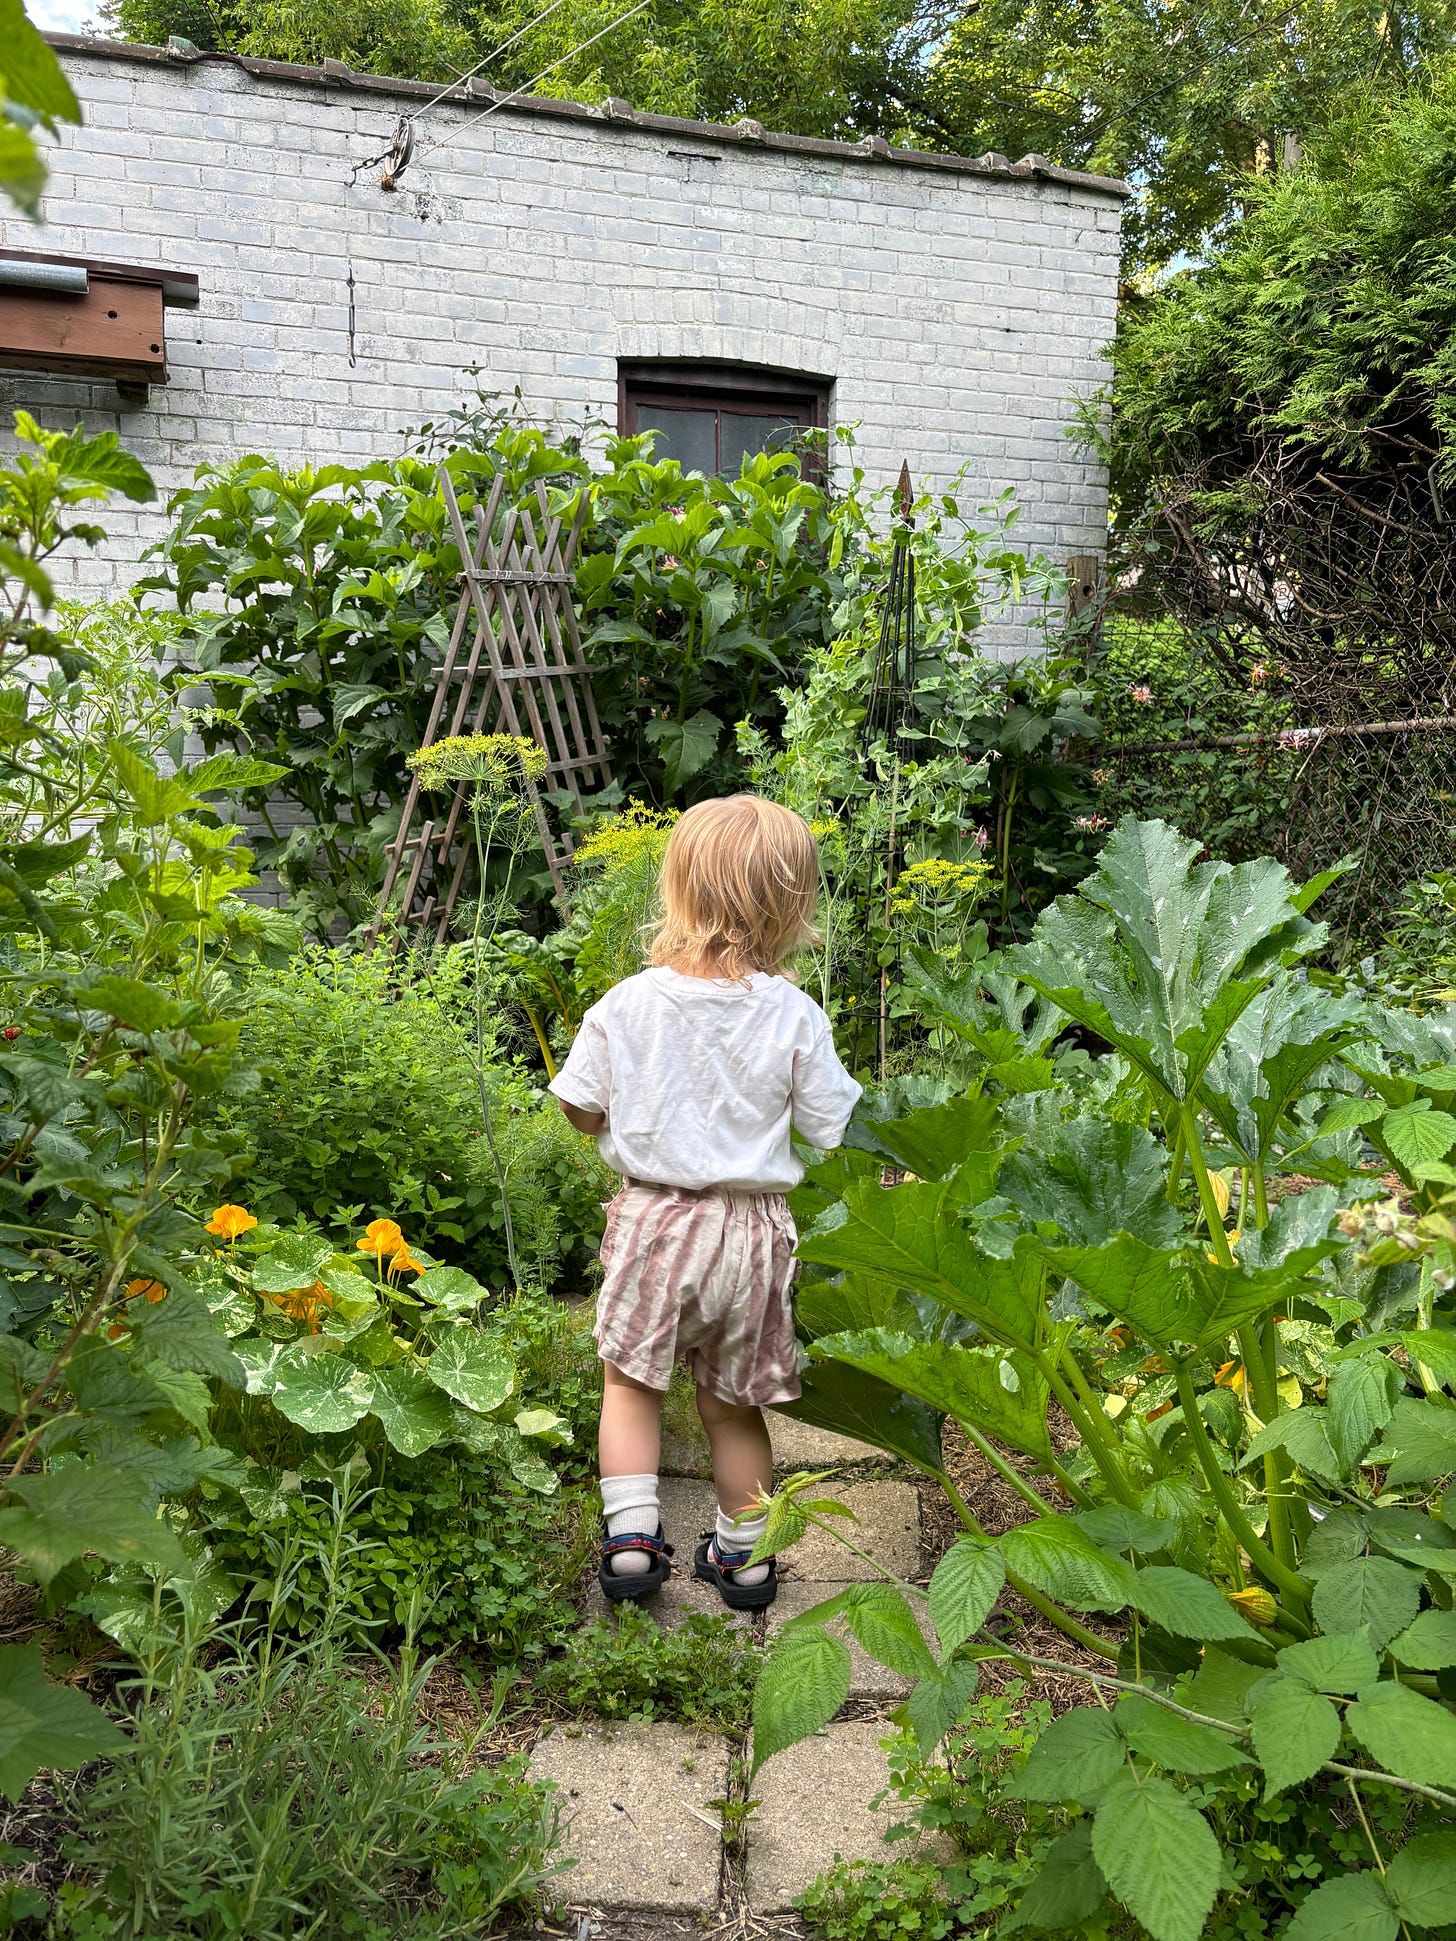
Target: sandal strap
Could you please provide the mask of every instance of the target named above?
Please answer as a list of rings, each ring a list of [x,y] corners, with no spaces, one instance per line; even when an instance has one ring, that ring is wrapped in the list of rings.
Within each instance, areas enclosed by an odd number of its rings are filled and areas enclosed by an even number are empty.
[[[711,1557],[718,1567],[731,1573],[749,1566],[752,1556],[752,1548],[738,1551],[723,1551],[719,1545],[716,1532],[704,1532],[709,1541]],[[772,1565],[772,1558],[765,1561]]]
[[[655,1536],[644,1533],[624,1533],[604,1539],[601,1553],[604,1559],[625,1551],[645,1551],[655,1556],[674,1555],[673,1546],[664,1540],[660,1530]]]

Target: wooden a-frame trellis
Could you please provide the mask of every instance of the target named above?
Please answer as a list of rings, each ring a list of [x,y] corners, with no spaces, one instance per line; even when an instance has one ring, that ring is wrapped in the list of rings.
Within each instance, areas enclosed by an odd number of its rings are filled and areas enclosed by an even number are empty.
[[[449,473],[440,471],[446,513],[462,559],[462,597],[436,684],[424,745],[454,735],[501,732],[536,740],[547,756],[542,782],[528,784],[531,807],[557,897],[565,906],[564,868],[573,853],[569,828],[553,826],[541,794],[562,790],[579,802],[583,791],[604,787],[611,777],[588,669],[583,657],[572,597],[572,570],[587,509],[587,492],[581,492],[570,528],[550,510],[544,482],[505,512],[496,536],[505,481],[498,473],[469,533]],[[420,815],[422,790],[417,776],[411,783],[397,836],[390,848],[378,915],[368,937],[375,943],[401,877],[405,881],[396,916],[398,926],[444,941],[474,855],[465,822],[472,783],[457,784],[443,815]]]

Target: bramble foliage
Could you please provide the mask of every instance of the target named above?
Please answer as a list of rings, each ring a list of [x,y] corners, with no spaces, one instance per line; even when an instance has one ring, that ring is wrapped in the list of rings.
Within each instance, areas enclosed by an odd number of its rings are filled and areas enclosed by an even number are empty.
[[[234,1166],[228,1145],[197,1125],[198,1106],[257,1081],[236,1055],[235,979],[249,960],[280,957],[296,935],[288,922],[245,902],[253,860],[209,797],[269,781],[277,771],[236,754],[172,768],[143,677],[137,722],[126,722],[124,666],[107,657],[95,690],[87,687],[87,660],[32,618],[51,598],[43,563],[64,539],[98,535],[70,522],[69,507],[116,487],[145,498],[151,483],[113,439],[45,433],[20,425],[36,452],[0,475],[9,611],[0,695],[0,929],[3,934],[5,1029],[0,1051],[0,1192],[7,1222],[0,1260],[0,1361],[7,1404],[0,1419],[0,1539],[54,1611],[90,1584],[94,1558],[181,1570],[184,1555],[158,1504],[239,1467],[211,1436],[212,1388],[241,1386],[243,1370],[184,1263],[201,1237],[188,1207],[225,1186]],[[45,1684],[37,1646],[7,1646],[0,1687],[11,1716],[0,1786],[13,1799],[38,1765],[74,1765],[121,1744],[115,1729],[78,1694]]]
[[[1019,1905],[1019,1924],[1052,1929],[1091,1920],[1111,1897],[1160,1941],[1195,1941],[1226,1884],[1223,1844],[1244,1822],[1212,1796],[1247,1775],[1269,1796],[1345,1780],[1385,1801],[1400,1851],[1319,1880],[1289,1930],[1301,1937],[1364,1918],[1372,1936],[1441,1924],[1431,1884],[1456,1858],[1440,1816],[1456,1806],[1455,1628],[1448,1608],[1456,1445],[1456,1330],[1450,1323],[1456,1229],[1439,1201],[1456,1180],[1456,1012],[1422,1020],[1318,989],[1297,976],[1324,936],[1306,912],[1324,884],[1297,889],[1274,862],[1206,863],[1166,824],[1123,822],[1092,875],[981,975],[1026,1051],[1014,1088],[993,1082],[990,1058],[967,1092],[898,1117],[867,1115],[849,1148],[812,1169],[799,1203],[810,1363],[800,1413],[939,1469],[939,1422],[951,1415],[1024,1499],[1028,1520],[992,1539],[951,1489],[965,1531],[922,1591],[890,1580],[849,1586],[782,1628],[755,1692],[755,1758],[760,1762],[830,1718],[849,1689],[849,1658],[837,1626],[914,1683],[903,1714],[927,1758],[957,1722],[985,1657],[1048,1665],[991,1615],[1006,1584],[1103,1663],[1104,1704],[1065,1713],[1040,1738],[1010,1796],[1079,1811]],[[1418,1232],[1368,1224],[1359,1202],[1366,1139],[1423,1211]],[[846,1515],[813,1477],[794,1478],[775,1500],[764,1552]],[[1079,1023],[1108,1048],[1061,1089],[1044,1046],[1048,1019]],[[975,976],[958,987],[926,977],[950,1029],[995,1050]],[[1048,1432],[1054,1402],[1078,1440],[1059,1454]],[[1121,1615],[1120,1646],[1078,1614]],[[1031,987],[1039,1007],[1017,1010],[1002,978]],[[936,1642],[923,1638],[908,1599],[923,1597]],[[997,1444],[1032,1458],[1032,1477],[1008,1467]],[[887,1191],[886,1162],[911,1176]]]

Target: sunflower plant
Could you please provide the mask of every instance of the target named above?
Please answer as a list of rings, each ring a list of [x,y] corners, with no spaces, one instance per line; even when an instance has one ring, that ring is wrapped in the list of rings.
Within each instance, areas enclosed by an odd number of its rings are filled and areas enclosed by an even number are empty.
[[[939,985],[946,1027],[987,1037],[985,984],[999,986],[1002,1031],[1032,1018],[1017,1086],[995,1085],[988,1062],[967,1090],[905,1115],[862,1118],[847,1149],[812,1168],[796,1206],[806,1271],[796,1304],[808,1361],[798,1415],[879,1444],[939,1480],[964,1530],[924,1588],[882,1568],[782,1628],[756,1692],[754,1754],[759,1763],[832,1717],[850,1689],[844,1629],[913,1684],[904,1715],[929,1757],[967,1704],[986,1658],[1064,1670],[1094,1685],[1096,1703],[1068,1712],[1047,1731],[1018,1782],[1024,1797],[1062,1806],[1069,1828],[1020,1902],[1016,1925],[1058,1931],[1120,1906],[1158,1941],[1193,1941],[1240,1893],[1206,1809],[1217,1776],[1247,1772],[1270,1798],[1299,1789],[1338,1799],[1369,1832],[1372,1795],[1387,1835],[1347,1872],[1285,1895],[1291,1941],[1337,1932],[1383,1941],[1449,1918],[1438,1884],[1456,1870],[1456,1485],[1456,1329],[1448,1190],[1456,1175],[1456,1016],[1399,1019],[1313,989],[1299,974],[1325,941],[1309,912],[1324,882],[1297,887],[1275,862],[1194,864],[1199,848],[1162,823],[1124,822],[1095,873],[977,978]],[[1023,1520],[992,1537],[945,1470],[940,1438],[950,1418],[1024,1504]],[[848,1514],[813,1478],[796,1478],[774,1499],[765,1552],[785,1547],[816,1522],[858,1549]],[[1046,1034],[1075,1021],[1105,1047],[1074,1088],[1060,1085]],[[1081,1649],[1070,1659],[1028,1642],[1017,1614],[1029,1608]],[[1369,1209],[1393,1163],[1409,1219]]]

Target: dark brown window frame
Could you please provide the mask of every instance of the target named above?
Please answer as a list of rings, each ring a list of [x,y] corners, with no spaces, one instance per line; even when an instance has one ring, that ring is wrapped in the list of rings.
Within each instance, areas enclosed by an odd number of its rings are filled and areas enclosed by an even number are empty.
[[[828,434],[831,378],[758,366],[694,360],[622,360],[618,367],[618,428],[622,436],[638,436],[638,411],[641,406],[722,411],[728,404],[743,415],[767,415],[777,411],[792,412],[804,429]],[[822,478],[826,469],[825,456],[826,436],[806,449],[805,474]],[[717,426],[717,450],[721,458],[721,414]]]

